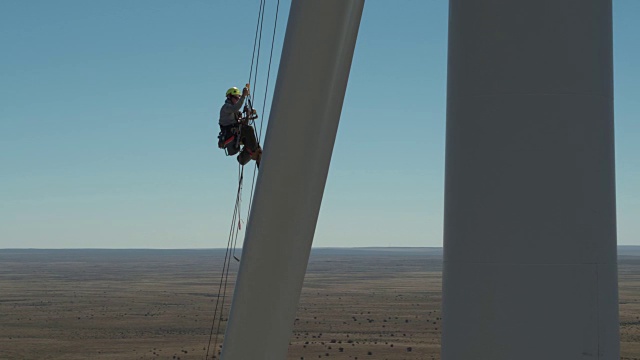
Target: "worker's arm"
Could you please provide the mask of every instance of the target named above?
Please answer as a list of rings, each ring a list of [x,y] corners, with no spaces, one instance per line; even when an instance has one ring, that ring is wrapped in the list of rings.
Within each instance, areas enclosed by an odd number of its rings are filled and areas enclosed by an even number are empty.
[[[232,109],[228,112],[234,113],[240,111],[243,105],[245,99],[245,95],[243,94],[235,105],[231,104],[229,104],[229,108]]]
[[[230,103],[224,103],[222,111],[227,114],[233,114],[237,112],[239,112],[242,107],[245,97],[241,97],[237,103],[235,105]]]

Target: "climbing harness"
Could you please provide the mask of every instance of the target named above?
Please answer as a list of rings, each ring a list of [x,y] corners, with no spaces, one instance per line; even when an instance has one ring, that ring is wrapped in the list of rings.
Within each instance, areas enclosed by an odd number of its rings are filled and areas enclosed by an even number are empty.
[[[220,149],[224,149],[226,155],[231,156],[237,154],[240,150],[240,135],[239,137],[240,128],[234,124],[229,126],[221,126],[220,132],[218,136],[218,146]]]

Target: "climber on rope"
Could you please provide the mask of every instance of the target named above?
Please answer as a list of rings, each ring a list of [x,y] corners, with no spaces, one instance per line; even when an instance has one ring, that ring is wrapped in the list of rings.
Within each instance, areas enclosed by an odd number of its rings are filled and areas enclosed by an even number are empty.
[[[259,167],[262,151],[257,141],[254,129],[249,123],[250,120],[255,120],[257,117],[256,111],[249,106],[245,105],[243,111],[240,111],[246,98],[249,96],[249,83],[241,92],[237,87],[233,87],[227,90],[226,95],[226,100],[220,111],[220,117],[219,121],[220,129],[218,147],[226,151],[227,157],[239,153],[236,160],[242,165],[246,164],[254,159]]]

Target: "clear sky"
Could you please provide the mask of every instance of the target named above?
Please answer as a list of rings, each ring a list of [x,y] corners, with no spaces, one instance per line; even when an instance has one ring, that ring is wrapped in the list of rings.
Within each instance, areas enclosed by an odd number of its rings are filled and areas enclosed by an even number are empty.
[[[0,1],[0,247],[196,248],[225,246],[233,209],[238,164],[216,147],[217,117],[227,87],[243,85],[248,80],[254,31],[259,1],[168,0],[104,1],[65,0],[47,1]],[[367,1],[315,239],[313,246],[442,246],[447,20],[447,0],[382,1]],[[640,244],[640,65],[640,0],[614,0],[618,220],[619,244]],[[255,96],[262,103],[275,1],[267,0],[262,54]],[[272,74],[275,79],[290,1],[282,0]]]

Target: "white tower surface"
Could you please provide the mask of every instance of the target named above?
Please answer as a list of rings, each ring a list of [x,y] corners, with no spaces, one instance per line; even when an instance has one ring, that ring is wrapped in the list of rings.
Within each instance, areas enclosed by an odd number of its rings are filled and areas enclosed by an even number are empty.
[[[442,359],[447,360],[619,359],[619,336],[617,282],[612,65],[612,0],[450,0],[445,200]]]
[[[221,357],[225,360],[285,360],[308,261],[327,176],[363,8],[365,0],[325,0],[319,1],[293,0],[290,12],[264,147],[264,151],[242,253],[242,257]]]

